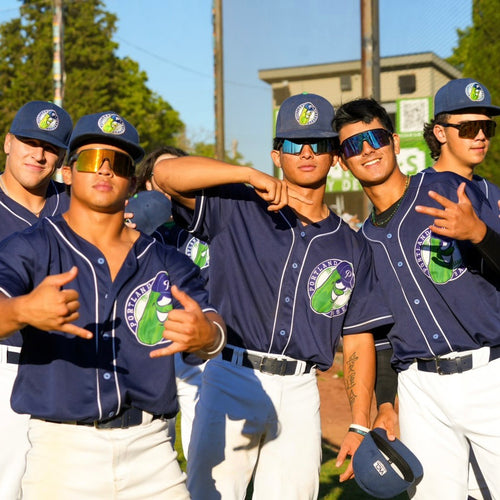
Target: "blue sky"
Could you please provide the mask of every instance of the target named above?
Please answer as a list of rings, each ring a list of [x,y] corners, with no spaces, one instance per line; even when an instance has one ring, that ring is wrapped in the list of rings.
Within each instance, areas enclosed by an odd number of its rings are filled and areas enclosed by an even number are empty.
[[[360,59],[360,0],[223,0],[224,80],[226,149],[230,149],[233,141],[238,141],[238,149],[256,168],[271,172],[270,153],[272,135],[271,91],[269,86],[258,79],[258,70],[300,65],[317,64]],[[104,0],[107,9],[118,16],[118,30],[113,39],[120,45],[117,55],[128,56],[137,61],[148,76],[150,88],[164,98],[178,111],[192,140],[213,141],[214,125],[214,105],[212,0]],[[442,57],[450,56],[457,41],[457,28],[463,29],[471,24],[471,0],[421,0],[417,1],[379,0],[380,54],[385,56],[432,51]],[[0,23],[18,15],[19,1],[2,0],[0,7]]]

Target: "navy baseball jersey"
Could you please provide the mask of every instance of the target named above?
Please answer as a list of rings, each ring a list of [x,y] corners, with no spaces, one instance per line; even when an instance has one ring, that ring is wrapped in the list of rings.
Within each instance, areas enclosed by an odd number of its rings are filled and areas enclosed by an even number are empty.
[[[323,221],[304,226],[290,208],[286,207],[277,213],[268,211],[268,204],[258,196],[252,188],[244,185],[227,185],[205,191],[198,196],[194,213],[174,202],[174,213],[180,223],[184,222],[197,237],[210,243],[209,293],[212,301],[226,321],[229,344],[257,351],[278,354],[313,363],[323,370],[331,367],[336,346],[341,334],[362,333],[392,321],[392,315],[379,296],[379,287],[373,270],[371,253],[365,241],[337,216],[332,213]]]
[[[0,241],[16,232],[25,230],[39,222],[41,218],[54,215],[65,212],[69,206],[69,198],[66,192],[66,185],[51,180],[49,185],[45,204],[38,218],[32,212],[9,197],[4,192],[0,190]],[[22,344],[22,335],[18,332],[0,343],[20,347]]]
[[[48,275],[66,272],[75,264],[79,270],[78,276],[65,287],[79,291],[80,318],[74,323],[93,332],[95,338],[87,340],[60,332],[42,332],[29,325],[22,330],[23,341],[19,369],[11,400],[13,410],[40,418],[61,421],[95,421],[113,417],[125,406],[132,406],[151,413],[173,415],[177,412],[176,389],[173,356],[151,359],[149,353],[165,344],[162,334],[168,311],[180,306],[171,294],[171,285],[175,284],[198,302],[204,311],[212,310],[197,267],[187,257],[143,234],[136,241],[116,277],[112,282],[105,258],[97,248],[74,233],[61,216],[42,220],[36,227],[6,239],[0,245],[0,290],[10,297],[26,294]]]
[[[500,287],[491,277],[481,275],[483,261],[471,242],[461,242],[437,235],[429,229],[435,218],[414,211],[415,204],[443,208],[428,196],[428,191],[432,190],[452,200],[457,200],[456,190],[464,178],[449,172],[442,173],[430,172],[413,175],[408,189],[395,215],[385,227],[376,227],[369,218],[364,224],[362,232],[371,243],[378,275],[384,277],[381,283],[388,301],[394,314],[395,322],[388,335],[394,351],[393,363],[397,370],[404,370],[417,358],[429,358],[457,351],[476,349],[482,346],[500,346]],[[485,223],[495,230],[499,230],[498,210],[491,207],[482,194],[473,184],[467,181],[466,193],[470,198],[476,212]]]
[[[472,179],[472,183],[474,183],[481,191],[489,202],[493,210],[498,206],[498,202],[500,199],[500,187],[493,183],[478,175],[474,174]],[[432,166],[424,170],[425,173],[437,173]]]
[[[164,244],[173,245],[177,250],[186,255],[200,268],[201,275],[205,281],[208,281],[208,273],[210,261],[209,248],[207,243],[198,239],[187,231],[176,224],[172,221],[170,221],[157,228],[152,235],[153,237]]]

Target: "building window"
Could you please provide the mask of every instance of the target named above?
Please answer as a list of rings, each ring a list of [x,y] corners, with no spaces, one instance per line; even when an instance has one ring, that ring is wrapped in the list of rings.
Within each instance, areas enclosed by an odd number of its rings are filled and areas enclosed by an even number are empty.
[[[351,75],[341,75],[340,80],[341,91],[352,91]]]
[[[400,94],[410,94],[416,91],[416,78],[415,74],[409,74],[405,75],[399,75],[399,90]]]

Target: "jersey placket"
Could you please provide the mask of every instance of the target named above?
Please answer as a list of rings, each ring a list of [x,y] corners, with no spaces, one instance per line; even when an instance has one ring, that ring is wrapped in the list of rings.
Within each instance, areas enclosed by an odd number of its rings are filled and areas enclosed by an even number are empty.
[[[299,283],[305,256],[311,238],[308,234],[307,228],[299,226],[293,229],[294,233],[294,240],[290,254],[283,271],[282,285],[279,290],[276,317],[276,324],[273,333],[273,341],[271,347],[271,352],[283,354],[290,341],[294,326],[294,311],[296,306],[296,302],[300,299],[297,288]]]

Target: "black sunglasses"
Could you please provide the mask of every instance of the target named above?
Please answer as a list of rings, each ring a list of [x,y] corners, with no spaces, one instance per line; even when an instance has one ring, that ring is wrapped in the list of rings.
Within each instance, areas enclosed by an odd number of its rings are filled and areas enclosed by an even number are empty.
[[[459,124],[447,123],[437,123],[444,127],[449,127],[456,128],[459,132],[459,137],[464,138],[473,139],[476,137],[480,130],[483,130],[485,137],[489,139],[495,135],[496,122],[492,120],[476,120],[472,121],[466,121]]]

